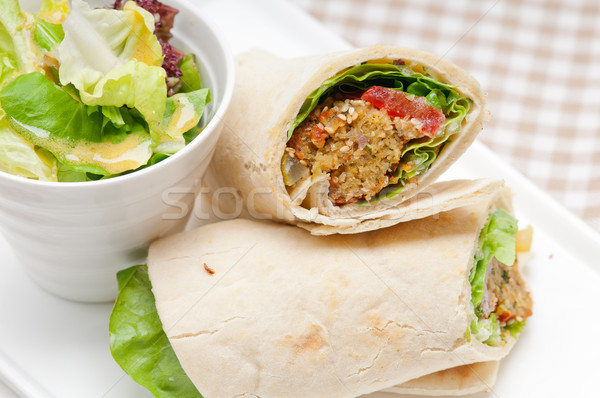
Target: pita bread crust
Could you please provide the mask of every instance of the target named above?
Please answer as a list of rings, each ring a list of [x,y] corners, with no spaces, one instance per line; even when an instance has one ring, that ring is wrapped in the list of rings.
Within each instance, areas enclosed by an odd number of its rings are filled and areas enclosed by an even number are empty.
[[[383,391],[404,395],[409,394],[416,395],[439,396],[454,396],[472,394],[480,392],[489,392],[496,382],[497,374],[499,367],[499,361],[492,361],[488,362],[481,362],[447,369],[417,378],[409,381],[401,385],[392,387]]]
[[[277,220],[293,223],[314,223],[328,225],[321,233],[336,233],[336,227],[345,228],[356,218],[380,219],[379,214],[393,214],[395,206],[412,197],[435,181],[468,147],[482,128],[484,117],[484,98],[478,83],[467,73],[452,63],[426,52],[406,48],[377,45],[372,47],[330,54],[294,59],[282,59],[261,51],[249,52],[237,57],[236,86],[231,108],[225,119],[225,128],[217,146],[211,168],[209,172],[217,175],[211,179],[223,187],[235,187],[245,203],[251,200],[254,210],[261,214],[268,214]],[[302,198],[291,198],[283,182],[280,164],[287,140],[287,132],[307,96],[324,81],[346,68],[366,61],[381,58],[401,59],[425,65],[429,71],[443,81],[456,86],[457,90],[473,100],[473,106],[461,130],[444,148],[430,169],[413,184],[407,186],[400,195],[365,206],[350,204],[342,206],[333,206],[327,197],[327,190],[322,190],[314,201],[317,213],[301,206]],[[377,228],[380,223],[369,223],[371,229]]]
[[[240,219],[207,225],[195,230],[161,239],[151,245],[148,262],[158,313],[172,345],[184,369],[201,393],[207,398],[242,396],[279,397],[352,397],[391,387],[440,370],[477,362],[498,360],[506,355],[515,342],[511,337],[505,346],[491,347],[473,339],[468,343],[465,334],[472,312],[468,277],[479,232],[502,191],[498,190],[496,196],[487,196],[469,206],[372,232],[350,235],[313,236],[301,229],[281,224],[263,223]],[[215,271],[214,275],[205,272],[204,262]]]

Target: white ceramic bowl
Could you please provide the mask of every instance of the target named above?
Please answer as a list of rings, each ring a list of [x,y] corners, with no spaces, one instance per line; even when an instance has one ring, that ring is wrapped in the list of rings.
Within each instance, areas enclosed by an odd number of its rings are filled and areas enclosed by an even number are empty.
[[[217,140],[223,127],[222,120],[232,96],[234,79],[234,65],[233,58],[223,38],[194,8],[191,2],[184,0],[165,0],[180,11],[176,18],[173,43],[197,55],[204,86],[210,88],[212,100],[206,109],[202,122],[207,124],[199,136],[182,150],[169,158],[144,170],[107,180],[74,183],[44,182],[30,180],[0,172],[0,228],[20,262],[32,279],[49,292],[68,299],[87,302],[100,302],[114,299],[117,289],[116,272],[128,266],[145,262],[147,245],[158,237],[183,229],[190,213],[200,180],[210,161]],[[36,11],[40,0],[20,1],[25,10]],[[102,5],[102,2],[89,2],[93,5]]]

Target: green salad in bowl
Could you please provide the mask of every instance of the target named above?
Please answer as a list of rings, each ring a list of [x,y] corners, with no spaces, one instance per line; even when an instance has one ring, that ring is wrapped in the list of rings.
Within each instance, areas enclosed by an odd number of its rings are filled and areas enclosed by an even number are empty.
[[[84,181],[110,178],[150,166],[179,151],[200,132],[199,125],[211,94],[208,88],[203,87],[194,54],[185,53],[170,44],[171,30],[178,10],[154,0],[116,1],[111,8],[93,8],[82,0],[73,0],[71,7],[65,0],[44,0],[36,15],[21,9],[17,0],[0,0],[0,155],[0,171],[40,181]]]
[[[234,60],[224,36],[193,3],[185,0],[168,0],[168,5],[155,0],[118,1],[114,2],[72,0],[0,0],[0,229],[23,268],[39,286],[60,297],[85,302],[111,301],[117,295],[113,280],[114,273],[125,265],[133,265],[145,258],[148,244],[160,236],[183,230],[190,216],[202,177],[210,163],[224,125],[223,120],[232,98],[235,77]]]

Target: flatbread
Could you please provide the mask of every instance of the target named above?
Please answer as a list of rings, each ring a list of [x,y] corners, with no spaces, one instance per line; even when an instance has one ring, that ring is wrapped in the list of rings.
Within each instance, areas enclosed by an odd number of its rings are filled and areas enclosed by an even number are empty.
[[[490,361],[471,364],[443,370],[408,381],[402,385],[391,387],[383,391],[403,395],[450,396],[459,396],[484,392],[489,392],[495,384],[499,367],[499,361]]]
[[[508,354],[515,341],[511,336],[503,346],[491,347],[465,335],[473,312],[468,279],[480,230],[496,206],[510,208],[500,187],[493,195],[474,196],[471,205],[380,230],[350,235],[315,236],[294,226],[241,219],[220,222],[159,240],[150,246],[148,265],[158,312],[167,335],[186,373],[205,397],[353,397],[393,387],[442,370],[474,363],[496,361]]]
[[[207,180],[212,188],[232,187],[239,195],[245,207],[258,214],[268,214],[272,219],[300,225],[310,229],[307,224],[318,224],[329,226],[318,231],[329,234],[344,230],[352,232],[376,229],[391,222],[378,222],[382,219],[398,219],[396,206],[429,187],[469,146],[482,128],[484,117],[484,97],[477,82],[466,72],[450,62],[425,52],[401,47],[375,46],[343,52],[295,59],[282,59],[261,51],[252,51],[237,57],[236,85],[231,107],[224,120],[225,127],[217,145]],[[421,64],[441,80],[455,86],[458,91],[472,100],[473,104],[459,132],[446,143],[430,169],[396,196],[367,204],[352,203],[335,207],[327,196],[329,181],[306,181],[306,185],[289,193],[284,184],[281,169],[281,161],[287,141],[287,132],[307,96],[327,79],[350,66],[381,58],[400,59]],[[360,226],[367,219],[375,221]]]

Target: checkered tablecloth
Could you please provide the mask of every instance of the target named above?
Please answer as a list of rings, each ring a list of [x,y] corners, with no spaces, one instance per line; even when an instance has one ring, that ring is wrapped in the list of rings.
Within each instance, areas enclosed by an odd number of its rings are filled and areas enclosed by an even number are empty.
[[[291,0],[352,44],[362,47],[378,43],[407,46],[426,50],[452,60],[477,78],[487,94],[487,107],[492,115],[480,136],[481,140],[509,163],[594,227],[600,232],[600,0],[457,0],[451,1],[429,0]]]

